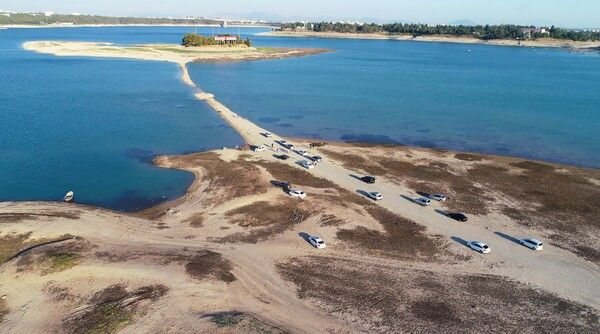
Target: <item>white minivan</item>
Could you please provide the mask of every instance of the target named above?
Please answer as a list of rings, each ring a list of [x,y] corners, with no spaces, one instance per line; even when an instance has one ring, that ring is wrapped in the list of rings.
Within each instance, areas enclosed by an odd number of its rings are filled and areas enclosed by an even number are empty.
[[[543,248],[543,243],[540,241],[536,239],[530,238],[525,238],[520,240],[521,245],[522,245],[531,249],[536,250],[542,250]]]

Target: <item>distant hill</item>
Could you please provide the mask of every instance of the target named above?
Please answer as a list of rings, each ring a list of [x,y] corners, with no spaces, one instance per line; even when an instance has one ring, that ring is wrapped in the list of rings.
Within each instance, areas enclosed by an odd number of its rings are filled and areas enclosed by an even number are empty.
[[[464,19],[460,20],[455,20],[447,23],[450,25],[457,25],[470,26],[474,26],[478,24],[476,22],[467,19]]]
[[[105,24],[109,25],[114,24],[180,24],[220,24],[221,21],[210,19],[199,18],[189,19],[167,18],[154,18],[132,17],[117,17],[90,15],[57,14],[31,13],[0,13],[0,25],[39,25],[62,24],[84,25],[95,24]]]

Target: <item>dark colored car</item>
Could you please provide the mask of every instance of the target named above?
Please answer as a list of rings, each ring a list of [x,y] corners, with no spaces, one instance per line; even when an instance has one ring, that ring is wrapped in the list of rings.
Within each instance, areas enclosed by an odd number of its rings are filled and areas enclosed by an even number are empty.
[[[447,215],[448,217],[458,221],[465,222],[469,219],[467,217],[465,214],[461,213],[448,213]]]
[[[275,155],[275,158],[282,160],[286,160],[289,159],[289,156],[285,154],[281,154],[279,155]]]
[[[315,162],[322,162],[322,157],[318,156],[314,155],[316,156],[314,156],[308,158]]]
[[[276,186],[282,187],[283,189],[288,191],[292,189],[292,186],[290,182],[286,181],[273,181],[273,184]]]
[[[371,176],[364,176],[360,178],[360,180],[366,183],[370,183],[371,184],[375,183],[376,179],[375,177]]]

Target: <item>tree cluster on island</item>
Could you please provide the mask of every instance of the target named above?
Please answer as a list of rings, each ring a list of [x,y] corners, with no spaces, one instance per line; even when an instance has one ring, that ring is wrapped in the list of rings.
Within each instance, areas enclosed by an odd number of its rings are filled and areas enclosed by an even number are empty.
[[[188,47],[198,46],[219,45],[238,45],[243,44],[249,47],[252,45],[249,37],[244,40],[238,35],[235,40],[228,41],[224,41],[218,40],[213,36],[205,36],[195,33],[186,33],[183,38],[181,45]],[[234,35],[219,35],[222,37],[234,37]]]
[[[283,30],[290,30],[294,31],[298,30],[318,32],[361,33],[379,33],[411,35],[414,37],[432,35],[445,35],[465,37],[472,37],[484,40],[503,39],[534,39],[547,37],[552,38],[579,41],[596,41],[600,40],[600,32],[594,31],[576,31],[553,27],[540,29],[532,26],[525,26],[505,24],[501,25],[444,25],[410,24],[397,23],[385,24],[366,23],[362,24],[353,23],[331,22],[318,22],[310,23],[296,22],[294,23],[286,23],[279,26]]]

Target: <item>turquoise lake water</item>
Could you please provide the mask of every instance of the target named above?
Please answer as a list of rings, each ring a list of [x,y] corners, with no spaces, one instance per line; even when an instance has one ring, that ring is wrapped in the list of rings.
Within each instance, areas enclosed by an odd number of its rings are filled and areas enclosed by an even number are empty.
[[[518,156],[599,168],[600,164],[600,58],[597,54],[577,54],[561,50],[408,42],[264,37],[255,35],[253,42],[260,46],[297,46],[330,48],[336,52],[301,58],[235,63],[191,64],[190,72],[195,82],[233,110],[267,128],[284,135],[330,139],[389,142]],[[156,168],[149,162],[156,154],[174,154],[236,145],[243,141],[211,109],[194,99],[193,90],[181,83],[177,65],[154,62],[41,55],[22,50],[21,43],[31,40],[75,40],[111,42],[121,44],[161,42],[177,43],[189,27],[113,27],[105,28],[0,29],[0,200],[58,200],[68,190],[74,190],[79,202],[128,211],[137,210],[183,194],[193,178],[190,173]],[[253,34],[264,29],[230,29],[230,33]],[[213,33],[213,28],[201,28],[198,32]]]

